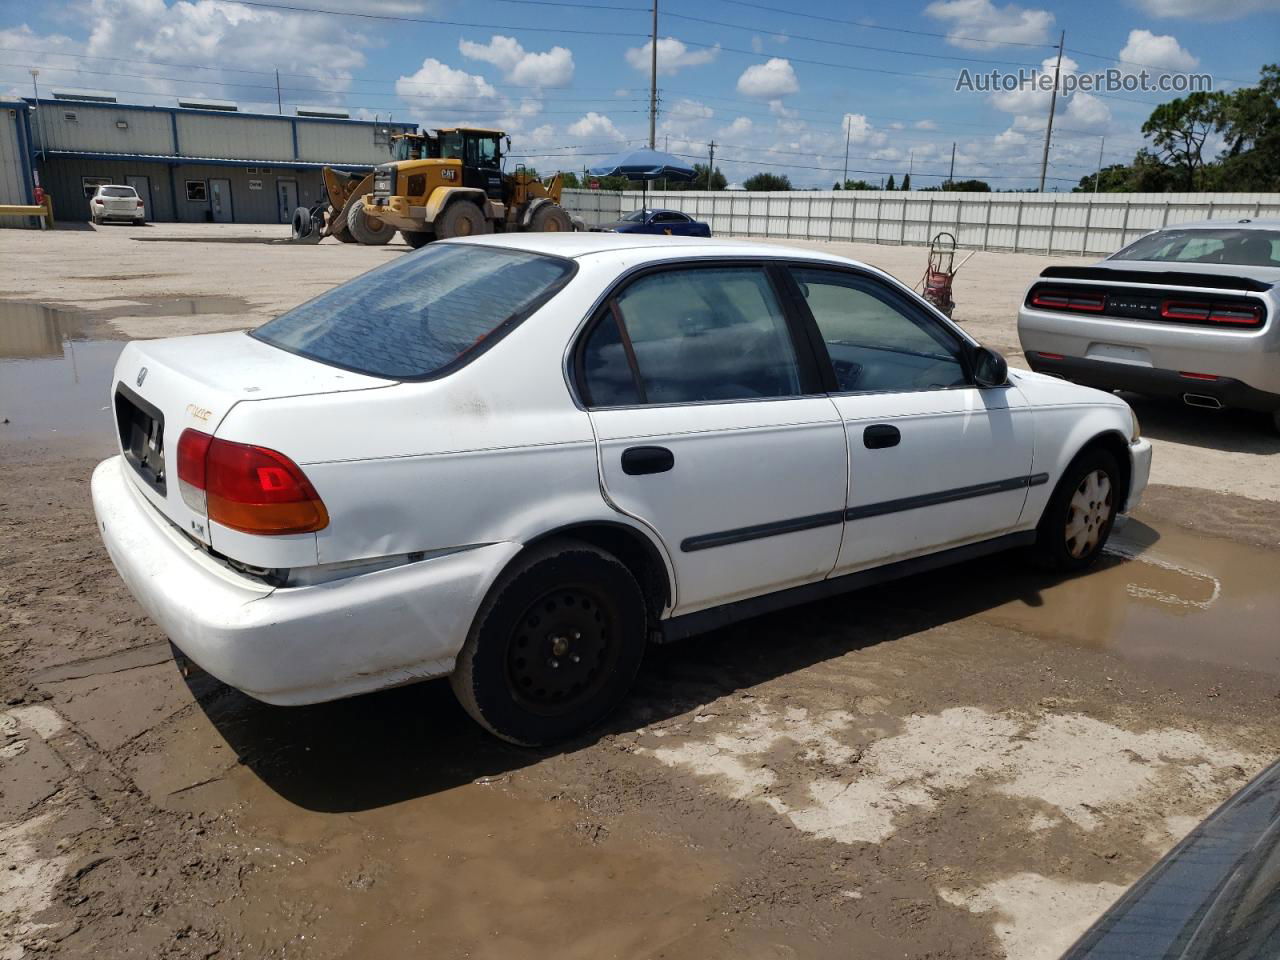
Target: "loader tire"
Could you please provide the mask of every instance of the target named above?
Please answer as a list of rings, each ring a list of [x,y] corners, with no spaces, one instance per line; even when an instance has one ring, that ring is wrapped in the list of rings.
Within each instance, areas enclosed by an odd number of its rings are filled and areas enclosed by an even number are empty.
[[[395,229],[385,222],[366,215],[363,200],[356,200],[349,208],[347,218],[347,228],[356,241],[363,245],[383,245],[389,242],[395,233]]]
[[[400,230],[401,234],[406,244],[415,249],[419,249],[435,239],[435,234],[427,231],[412,231]]]
[[[330,235],[341,242],[346,243],[356,243],[358,242],[352,234],[346,224],[336,224],[330,232]]]
[[[438,239],[445,240],[457,237],[475,236],[492,232],[492,227],[477,205],[465,200],[453,200],[435,220],[435,234]]]
[[[547,203],[538,208],[533,214],[530,221],[530,230],[534,232],[571,232],[573,228],[572,220],[566,211],[561,207],[551,203]]]

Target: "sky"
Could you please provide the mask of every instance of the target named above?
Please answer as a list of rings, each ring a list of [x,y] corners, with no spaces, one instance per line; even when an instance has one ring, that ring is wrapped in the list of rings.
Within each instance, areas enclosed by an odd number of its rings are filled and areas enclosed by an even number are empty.
[[[953,143],[955,179],[982,178],[999,190],[1037,184],[1051,93],[1029,88],[995,93],[955,89],[961,71],[1053,71],[1060,33],[1065,33],[1064,73],[1208,73],[1219,90],[1253,83],[1263,63],[1280,61],[1280,0],[1063,0],[1047,5],[971,0],[901,0],[891,3],[825,0],[659,0],[657,146],[703,163],[714,140],[718,166],[732,183],[762,171],[787,175],[796,187],[831,187],[847,175],[873,184],[911,172],[913,187],[934,186],[950,174]],[[58,87],[111,91],[123,102],[173,105],[175,95],[235,100],[243,111],[277,112],[276,70],[284,113],[303,105],[340,105],[358,117],[414,121],[428,128],[466,124],[500,128],[511,134],[513,162],[576,172],[647,140],[652,0],[0,0],[0,96],[32,95],[30,67],[40,69],[41,96]],[[1078,92],[1058,101],[1045,189],[1068,190],[1102,162],[1128,162],[1144,142],[1140,128],[1154,105],[1175,94]]]

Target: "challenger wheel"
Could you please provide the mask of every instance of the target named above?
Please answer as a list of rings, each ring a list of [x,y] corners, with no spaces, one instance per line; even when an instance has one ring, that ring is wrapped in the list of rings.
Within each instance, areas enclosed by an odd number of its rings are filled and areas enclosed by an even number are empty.
[[[586,543],[564,540],[537,547],[495,585],[479,610],[450,681],[461,704],[476,721],[499,737],[521,745],[541,745],[567,738],[597,723],[621,701],[632,683],[643,656],[648,617],[641,589],[627,567],[612,555]]]
[[[388,243],[395,234],[395,228],[381,220],[366,215],[363,200],[357,200],[348,208],[347,227],[351,235],[362,245],[382,245]]]
[[[1115,458],[1104,450],[1095,448],[1085,451],[1069,466],[1046,508],[1039,527],[1035,551],[1043,565],[1059,571],[1073,571],[1083,569],[1096,561],[1109,538],[1120,503],[1120,472]]]

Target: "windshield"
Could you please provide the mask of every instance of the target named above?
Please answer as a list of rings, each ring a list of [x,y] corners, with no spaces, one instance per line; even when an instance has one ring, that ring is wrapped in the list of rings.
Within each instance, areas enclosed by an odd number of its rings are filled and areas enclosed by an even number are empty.
[[[644,210],[637,210],[621,218],[622,222],[644,222],[648,215],[648,211]]]
[[[441,134],[439,138],[440,157],[447,159],[463,159],[463,136],[459,133],[454,132]]]
[[[137,196],[134,188],[121,186],[105,186],[100,188],[100,195],[108,197],[121,198],[133,198]]]
[[[1165,230],[1142,238],[1113,255],[1110,259],[1178,263],[1200,263],[1280,267],[1280,231],[1253,229],[1226,228],[1222,229]]]
[[[254,330],[252,336],[274,346],[328,364],[388,379],[422,379],[447,371],[482,344],[489,345],[548,300],[568,279],[574,268],[572,261],[500,248],[445,243],[436,245],[373,270],[331,290]]]

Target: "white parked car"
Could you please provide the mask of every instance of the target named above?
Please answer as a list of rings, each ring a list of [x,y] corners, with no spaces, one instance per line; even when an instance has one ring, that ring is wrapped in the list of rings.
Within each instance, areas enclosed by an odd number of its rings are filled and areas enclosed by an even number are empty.
[[[178,647],[214,676],[270,704],[309,704],[447,674],[466,709],[493,733],[524,744],[555,741],[597,721],[628,690],[647,643],[683,637],[770,609],[1021,545],[1060,569],[1082,568],[1097,557],[1118,513],[1135,503],[1148,479],[1150,452],[1127,405],[1114,396],[1043,375],[1015,371],[891,277],[857,262],[797,249],[679,238],[577,233],[499,235],[433,244],[335,288],[253,331],[130,343],[119,357],[112,396],[122,453],[95,469],[92,498],[107,548],[125,582]]]
[[[132,186],[120,185],[99,185],[89,203],[91,220],[95,225],[110,220],[122,220],[137,224],[145,223],[146,216],[143,201]]]

